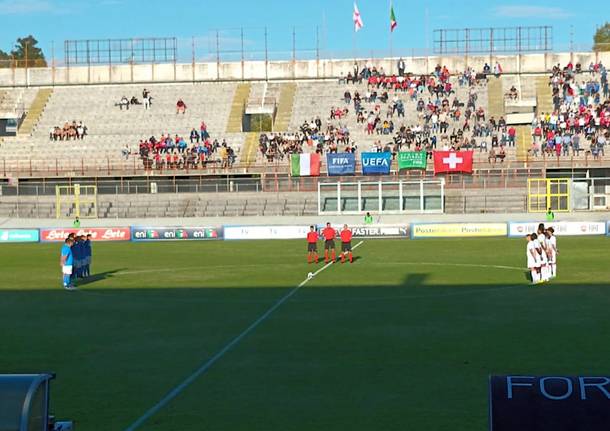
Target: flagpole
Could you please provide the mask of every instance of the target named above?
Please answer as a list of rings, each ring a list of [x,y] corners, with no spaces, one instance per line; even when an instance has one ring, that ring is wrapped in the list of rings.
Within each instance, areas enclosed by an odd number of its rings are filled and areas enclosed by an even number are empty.
[[[391,27],[391,22],[390,22],[389,43],[389,48],[390,68],[390,75],[392,75],[393,71],[394,63],[392,57],[392,38],[393,30]],[[391,16],[393,8],[392,0],[389,0],[389,4],[390,8],[389,11]]]

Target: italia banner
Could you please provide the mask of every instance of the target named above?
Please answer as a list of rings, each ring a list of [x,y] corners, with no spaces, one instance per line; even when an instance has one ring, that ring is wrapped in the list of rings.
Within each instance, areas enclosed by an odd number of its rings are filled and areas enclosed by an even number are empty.
[[[320,176],[320,155],[316,153],[308,153],[306,154],[291,154],[291,176]]]
[[[426,152],[422,151],[414,151],[412,152],[398,152],[398,166],[400,170],[405,169],[427,169],[427,163]]]

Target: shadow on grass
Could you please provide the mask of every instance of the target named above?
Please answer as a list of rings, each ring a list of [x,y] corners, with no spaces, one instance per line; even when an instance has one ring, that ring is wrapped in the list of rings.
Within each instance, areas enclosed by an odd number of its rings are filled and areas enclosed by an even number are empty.
[[[93,274],[88,277],[84,278],[79,278],[75,279],[75,283],[78,287],[93,284],[100,281],[105,280],[109,278],[112,278],[115,274],[125,270],[124,268],[120,269],[117,269],[109,271]]]

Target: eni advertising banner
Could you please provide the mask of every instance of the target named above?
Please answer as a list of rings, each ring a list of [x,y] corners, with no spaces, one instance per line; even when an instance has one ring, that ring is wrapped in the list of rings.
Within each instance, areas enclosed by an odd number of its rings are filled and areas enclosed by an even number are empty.
[[[39,242],[39,233],[38,229],[0,229],[0,243],[14,243],[35,242]]]
[[[71,232],[78,236],[90,234],[93,241],[130,241],[130,228],[118,228],[80,228],[76,229],[70,228],[46,228],[40,229],[40,238],[41,242],[63,242]]]
[[[508,231],[506,223],[413,223],[411,226],[411,239],[430,238],[470,237],[485,237],[506,236]]]
[[[132,241],[160,241],[183,240],[216,240],[221,238],[222,236],[219,229],[211,227],[157,227],[147,226],[141,227],[137,226],[131,228]]]
[[[544,223],[545,227],[553,227],[555,235],[560,236],[573,236],[604,235],[607,231],[605,222],[592,222],[584,221],[580,222],[576,221],[572,221],[568,222],[540,222]],[[526,234],[536,232],[539,224],[538,222],[510,222],[508,235],[511,237],[524,237]]]

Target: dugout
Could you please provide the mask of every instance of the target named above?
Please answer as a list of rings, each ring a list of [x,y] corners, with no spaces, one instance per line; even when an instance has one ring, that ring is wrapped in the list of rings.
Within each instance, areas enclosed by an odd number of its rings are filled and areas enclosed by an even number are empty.
[[[0,374],[0,431],[30,431],[69,430],[73,429],[71,423],[56,423],[49,412],[50,381],[55,378],[54,374],[45,373],[41,374]]]

